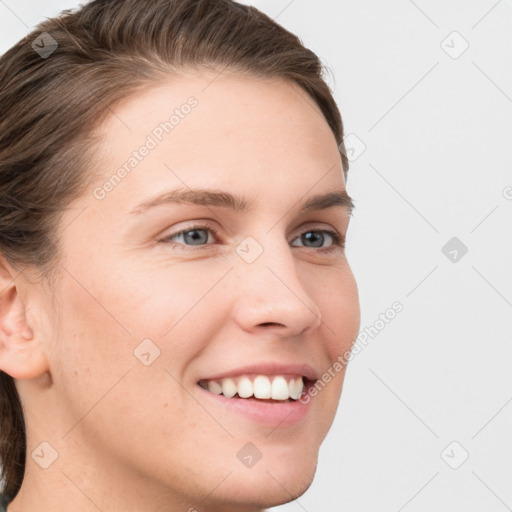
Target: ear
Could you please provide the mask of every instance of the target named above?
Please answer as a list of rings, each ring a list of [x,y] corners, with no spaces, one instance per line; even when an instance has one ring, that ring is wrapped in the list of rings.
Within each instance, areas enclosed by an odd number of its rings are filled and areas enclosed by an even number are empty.
[[[38,335],[27,322],[26,314],[28,307],[23,298],[26,294],[19,293],[31,284],[23,279],[22,272],[14,269],[0,253],[0,369],[15,379],[33,379],[50,370],[44,350],[44,345]]]

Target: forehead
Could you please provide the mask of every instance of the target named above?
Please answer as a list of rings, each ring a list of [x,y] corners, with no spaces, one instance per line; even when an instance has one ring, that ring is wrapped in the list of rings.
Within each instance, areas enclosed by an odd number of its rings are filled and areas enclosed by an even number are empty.
[[[319,192],[330,187],[344,188],[341,160],[335,139],[321,111],[309,95],[295,84],[278,78],[264,79],[235,74],[204,71],[170,78],[141,91],[113,107],[113,112],[98,130],[102,140],[92,164],[101,170],[99,185],[109,182],[108,199],[112,206],[118,201],[125,201],[127,211],[135,206],[135,201],[168,188],[199,186],[255,191],[261,189],[302,196],[318,182]]]

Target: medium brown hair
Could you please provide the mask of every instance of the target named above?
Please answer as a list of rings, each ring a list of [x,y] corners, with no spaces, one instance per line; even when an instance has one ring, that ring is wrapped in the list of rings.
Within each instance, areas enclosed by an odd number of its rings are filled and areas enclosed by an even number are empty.
[[[89,164],[95,143],[94,130],[109,115],[117,102],[180,71],[207,68],[220,71],[227,69],[256,77],[283,78],[299,85],[305,93],[304,99],[315,102],[329,124],[339,148],[345,179],[349,166],[343,142],[343,124],[338,108],[323,77],[327,69],[313,52],[303,46],[299,38],[256,9],[229,0],[94,0],[75,10],[64,10],[60,16],[42,23],[0,57],[0,252],[14,268],[33,267],[50,283],[58,267],[58,217],[71,201],[87,192],[95,176]],[[26,432],[22,406],[13,378],[0,370],[0,458],[5,494],[10,501],[16,496],[23,481],[26,458]]]

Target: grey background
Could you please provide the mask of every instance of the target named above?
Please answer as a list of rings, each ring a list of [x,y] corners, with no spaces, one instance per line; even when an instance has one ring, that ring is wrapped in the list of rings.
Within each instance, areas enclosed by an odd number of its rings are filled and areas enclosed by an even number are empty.
[[[308,491],[295,502],[271,510],[276,512],[403,511],[503,511],[512,509],[511,461],[512,377],[510,372],[512,308],[512,187],[512,77],[512,1],[342,1],[271,0],[250,2],[300,37],[330,68],[329,80],[343,116],[348,151],[352,160],[347,187],[356,204],[347,242],[347,254],[359,285],[362,313],[361,331],[373,325],[398,300],[405,309],[375,334],[349,364],[337,417],[321,450],[316,479]],[[27,33],[37,22],[79,2],[54,0],[45,2],[0,0],[0,53]],[[455,236],[455,245],[441,249]]]

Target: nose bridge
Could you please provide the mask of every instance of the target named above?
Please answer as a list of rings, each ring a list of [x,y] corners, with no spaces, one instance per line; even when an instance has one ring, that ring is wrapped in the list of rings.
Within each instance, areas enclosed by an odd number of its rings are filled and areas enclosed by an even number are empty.
[[[293,251],[286,240],[275,232],[261,238],[262,242],[252,237],[248,237],[242,241],[236,249],[237,255],[233,277],[238,297],[236,311],[237,320],[248,331],[264,324],[279,324],[281,331],[286,329],[288,336],[299,334],[307,328],[315,329],[321,321],[321,312],[314,298],[306,288],[297,271],[296,263]]]

